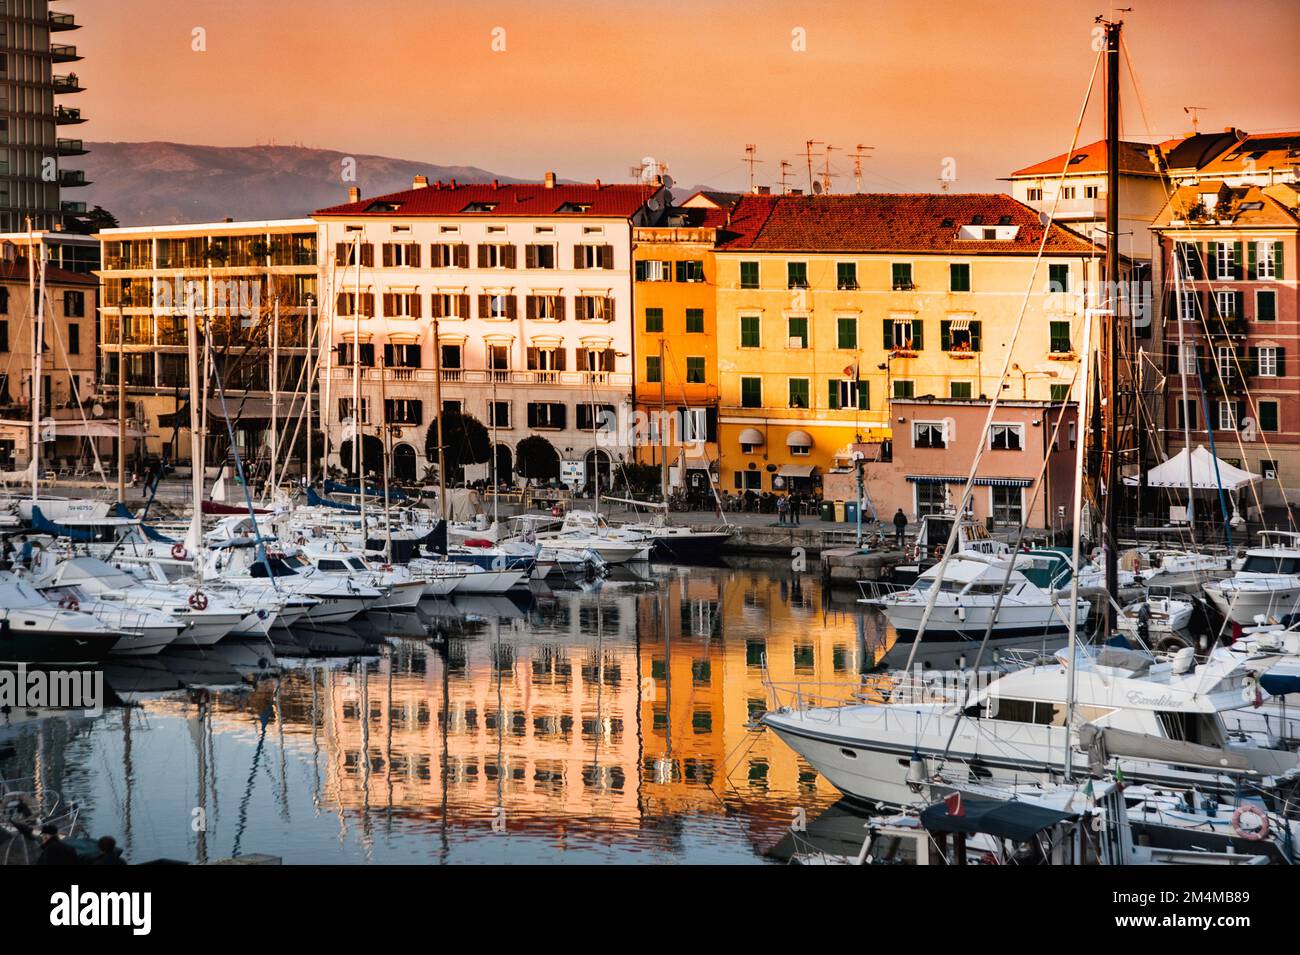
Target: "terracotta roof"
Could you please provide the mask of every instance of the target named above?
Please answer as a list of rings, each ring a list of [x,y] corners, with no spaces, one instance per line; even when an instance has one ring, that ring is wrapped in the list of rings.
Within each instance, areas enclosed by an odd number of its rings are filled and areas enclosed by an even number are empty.
[[[1219,133],[1199,133],[1190,135],[1174,142],[1171,148],[1164,149],[1168,144],[1161,144],[1165,154],[1165,161],[1168,169],[1199,169],[1226,151],[1238,141],[1237,130],[1227,130]]]
[[[1061,175],[1063,169],[1070,175],[1104,173],[1107,169],[1107,145],[1104,139],[1090,144],[1076,148],[1073,153],[1063,153],[1048,160],[1031,165],[1011,173],[1011,178],[1024,177],[1048,177]],[[1120,145],[1120,169],[1122,173],[1133,175],[1159,175],[1148,156],[1148,150],[1152,148],[1145,143],[1122,141]],[[1071,160],[1067,168],[1067,156]]]
[[[728,231],[732,234],[719,243],[724,250],[958,253],[963,254],[1036,253],[1044,231],[1036,211],[1004,194],[935,194],[870,194],[815,196],[743,196],[733,209]],[[1044,250],[1050,254],[1094,254],[1099,248],[1068,229],[1054,224]],[[961,226],[996,226],[1003,223],[1019,227],[1014,239],[1004,241],[960,238]]]
[[[1250,135],[1206,164],[1200,171],[1209,175],[1228,175],[1246,172],[1260,172],[1275,168],[1294,168],[1300,165],[1300,132],[1285,132]]]
[[[77,273],[47,264],[45,275],[47,285],[79,285],[95,287],[99,284],[95,275]],[[26,257],[18,257],[12,261],[0,259],[0,281],[10,282],[17,281],[24,283],[29,281],[28,261]],[[36,274],[39,281],[39,266]]]
[[[550,188],[541,183],[509,184],[478,183],[474,184],[436,182],[423,188],[382,195],[317,210],[315,216],[454,216],[478,214],[496,217],[550,217],[554,216],[631,217],[662,187],[642,184],[557,184]]]
[[[1233,229],[1255,227],[1300,227],[1300,211],[1280,199],[1295,198],[1294,189],[1284,186],[1261,187],[1254,185],[1231,187],[1220,184],[1216,209],[1227,209],[1232,221],[1221,223],[1224,229]],[[1181,229],[1187,226],[1172,224],[1175,219],[1184,222],[1188,211],[1196,208],[1202,201],[1206,184],[1183,186],[1176,190],[1153,222],[1153,228],[1159,230],[1164,228]],[[1191,225],[1196,228],[1215,228],[1218,224],[1218,216]]]

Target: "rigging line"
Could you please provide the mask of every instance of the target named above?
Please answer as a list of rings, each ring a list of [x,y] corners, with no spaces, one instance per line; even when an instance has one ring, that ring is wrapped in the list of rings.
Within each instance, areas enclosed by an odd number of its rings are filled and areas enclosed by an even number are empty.
[[[1042,225],[1042,235],[1011,337],[1006,347],[1001,373],[991,399],[983,428],[957,510],[958,518],[954,520],[938,568],[938,579],[942,578],[955,547],[961,528],[961,519],[971,495],[990,429],[1001,399],[1001,394],[1009,373],[1015,345],[1021,331],[1033,292],[1034,282],[1055,222],[1055,212],[1061,198],[1061,189],[1057,188],[1046,224]],[[1073,133],[1070,147],[1058,179],[1058,187],[1064,180],[1077,145],[1087,108],[1104,53],[1103,49],[1098,52]],[[933,613],[940,589],[937,585],[930,589],[917,633],[903,672],[910,671],[928,623]],[[1080,395],[1079,408],[1083,409],[1085,398]],[[1084,437],[1080,426],[1079,439]],[[1088,356],[1083,356],[1081,360],[1088,360]]]
[[[82,424],[88,428],[88,424],[78,384],[78,376],[73,374],[70,363],[70,359],[64,345],[58,323],[54,319],[52,304],[47,294],[44,304],[49,318],[49,324],[53,329],[53,336],[58,347],[58,352],[62,356],[64,367],[69,376],[69,382],[72,393],[77,405]],[[94,440],[87,437],[95,463],[95,468],[99,472],[101,480],[107,485],[108,481]]]

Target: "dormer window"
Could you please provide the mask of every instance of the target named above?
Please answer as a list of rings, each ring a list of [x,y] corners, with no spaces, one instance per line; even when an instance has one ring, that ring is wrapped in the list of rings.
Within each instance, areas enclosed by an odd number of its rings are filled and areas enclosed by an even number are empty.
[[[560,206],[557,212],[561,214],[579,214],[588,212],[591,208],[591,203],[566,202]]]
[[[374,213],[385,212],[397,212],[401,207],[401,203],[382,201],[375,201],[366,207],[365,211]]]
[[[971,219],[971,224],[976,225],[982,225],[984,221],[984,217],[981,215],[976,215]]]
[[[468,213],[482,213],[494,211],[497,207],[497,202],[470,202],[462,211]]]

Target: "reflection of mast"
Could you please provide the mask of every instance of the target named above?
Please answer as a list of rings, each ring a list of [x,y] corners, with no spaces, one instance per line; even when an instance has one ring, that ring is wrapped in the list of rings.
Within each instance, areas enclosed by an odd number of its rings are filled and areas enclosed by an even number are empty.
[[[133,785],[133,769],[131,756],[132,746],[131,732],[132,710],[131,705],[124,705],[123,710],[123,763],[124,785],[123,824],[123,838],[124,846],[129,848],[132,837],[132,807]]]
[[[197,690],[196,718],[190,721],[190,731],[197,753],[197,804],[195,860],[197,864],[206,864],[208,856],[207,841],[207,753],[205,737],[206,733],[206,714],[208,699],[206,691]],[[195,400],[192,393],[191,401]]]

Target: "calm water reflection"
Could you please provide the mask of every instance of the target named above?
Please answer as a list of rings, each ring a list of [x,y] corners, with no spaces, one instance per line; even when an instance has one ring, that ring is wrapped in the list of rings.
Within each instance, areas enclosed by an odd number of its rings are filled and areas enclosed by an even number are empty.
[[[46,786],[81,804],[86,830],[116,836],[134,861],[165,857],[199,860],[252,852],[273,853],[291,863],[538,862],[762,862],[800,809],[812,820],[837,800],[833,789],[771,734],[749,732],[751,718],[763,709],[762,659],[776,681],[812,681],[849,687],[880,653],[880,624],[853,606],[827,607],[815,578],[784,573],[663,568],[649,584],[607,582],[592,592],[558,592],[520,603],[497,599],[459,607],[427,605],[378,656],[356,660],[305,662],[230,688],[231,667],[258,661],[191,657],[111,669],[109,683],[134,704],[91,720],[44,719],[0,729],[19,755],[6,764],[7,774],[38,775]],[[424,638],[427,629],[446,638],[434,645]]]

